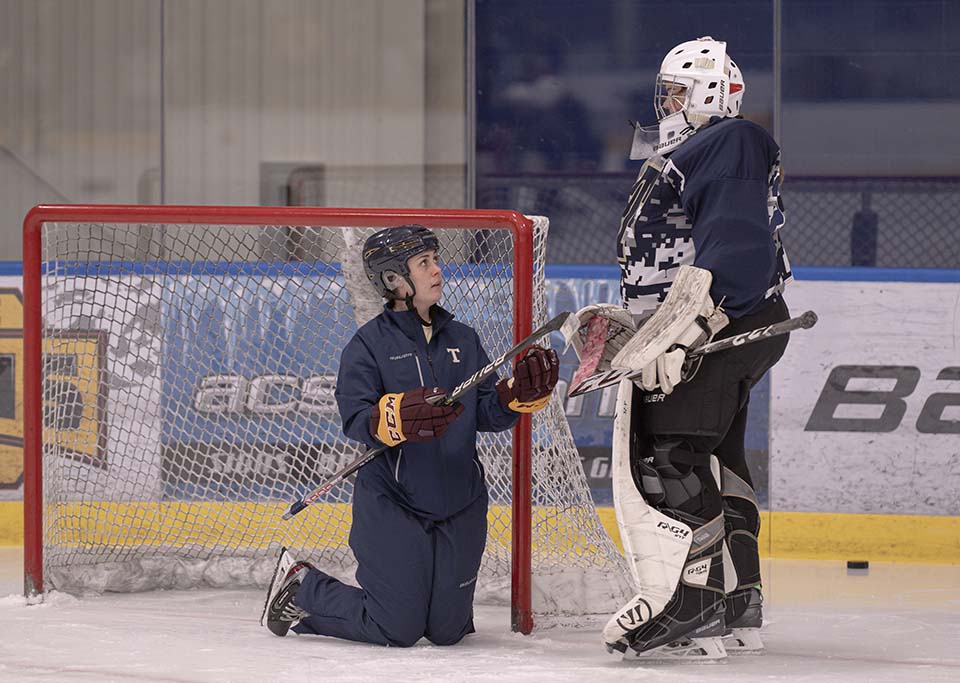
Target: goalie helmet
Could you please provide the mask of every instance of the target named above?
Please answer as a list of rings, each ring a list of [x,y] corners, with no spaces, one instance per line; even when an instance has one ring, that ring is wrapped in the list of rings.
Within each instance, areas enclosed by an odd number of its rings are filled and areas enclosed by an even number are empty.
[[[364,243],[362,258],[367,277],[381,295],[388,298],[394,298],[393,292],[399,285],[402,277],[414,291],[407,262],[412,257],[429,250],[439,250],[439,243],[435,234],[423,225],[404,225],[397,227],[383,229],[370,236]]]
[[[630,155],[630,159],[641,159],[671,151],[714,117],[734,117],[739,115],[745,87],[741,71],[726,52],[726,43],[707,36],[675,46],[663,60],[656,80],[655,107],[659,122],[657,126],[647,127],[635,126],[634,144]]]

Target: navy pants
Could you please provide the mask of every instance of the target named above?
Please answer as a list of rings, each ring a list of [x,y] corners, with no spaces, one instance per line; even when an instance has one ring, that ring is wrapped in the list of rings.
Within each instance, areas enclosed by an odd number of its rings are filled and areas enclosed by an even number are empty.
[[[350,545],[358,561],[357,578],[360,588],[349,586],[318,570],[311,570],[296,595],[295,604],[312,615],[293,627],[296,633],[310,633],[384,645],[408,647],[424,636],[436,645],[452,645],[473,631],[473,602],[476,579],[485,545],[488,501],[486,493],[453,517],[441,521],[425,520],[397,504],[391,497],[361,478],[355,484]]]

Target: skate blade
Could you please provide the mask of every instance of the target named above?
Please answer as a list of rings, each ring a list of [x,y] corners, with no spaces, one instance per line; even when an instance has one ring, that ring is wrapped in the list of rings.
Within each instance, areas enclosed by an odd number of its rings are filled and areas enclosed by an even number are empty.
[[[726,658],[727,654],[720,637],[707,637],[703,638],[691,638],[671,643],[646,651],[638,652],[628,647],[623,656],[623,661],[692,661],[705,662],[722,660]]]
[[[725,648],[728,654],[759,654],[763,651],[764,647],[762,640],[760,636],[760,628],[732,628],[729,633],[725,634],[722,639]]]
[[[260,626],[266,626],[266,615],[270,604],[280,589],[289,570],[295,562],[292,554],[288,552],[286,548],[282,546],[278,559],[274,574],[269,587],[260,619]]]

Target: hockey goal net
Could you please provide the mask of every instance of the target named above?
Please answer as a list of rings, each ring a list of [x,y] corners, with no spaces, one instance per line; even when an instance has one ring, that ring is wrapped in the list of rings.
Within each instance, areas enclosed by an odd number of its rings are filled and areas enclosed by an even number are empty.
[[[280,520],[287,505],[359,455],[361,447],[343,437],[333,395],[340,351],[360,325],[381,310],[382,302],[363,274],[359,246],[378,228],[418,222],[438,232],[445,277],[443,305],[477,330],[491,358],[547,320],[543,269],[548,221],[511,212],[247,207],[35,207],[24,223],[25,589],[29,594],[54,589],[77,593],[213,586],[267,585],[280,544],[342,579],[350,581],[356,564],[348,545],[352,484],[348,481],[289,522]],[[613,611],[628,597],[629,581],[622,557],[600,524],[558,396],[548,408],[503,434],[480,434],[478,446],[490,489],[489,534],[477,589],[478,600],[512,604],[515,630],[530,631],[532,615],[557,616]]]

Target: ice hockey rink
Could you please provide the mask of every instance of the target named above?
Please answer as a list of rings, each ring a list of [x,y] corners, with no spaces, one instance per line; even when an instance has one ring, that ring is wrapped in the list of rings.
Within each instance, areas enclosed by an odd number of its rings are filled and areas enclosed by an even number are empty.
[[[16,547],[0,547],[0,599],[3,635],[0,639],[0,680],[7,681],[480,681],[716,681],[860,681],[869,683],[960,680],[960,566],[873,562],[868,570],[848,570],[842,561],[764,560],[766,650],[762,655],[730,657],[725,661],[705,664],[624,662],[606,653],[598,641],[599,621],[579,627],[553,627],[525,636],[509,632],[509,608],[480,606],[477,610],[477,632],[455,647],[436,647],[425,641],[410,649],[391,649],[314,637],[274,637],[257,624],[264,596],[257,590],[166,591],[81,597],[52,593],[42,605],[28,605],[22,594],[22,550]]]
[[[960,59],[960,0],[649,0],[0,0],[0,682],[237,683],[417,682],[566,683],[887,683],[960,682],[960,79],[949,75]],[[385,305],[363,266],[364,239],[382,227],[421,224],[438,232],[444,308],[475,329],[489,359],[558,313],[611,303],[642,317],[664,297],[681,263],[706,267],[717,277],[710,302],[738,317],[763,311],[735,301],[763,272],[765,300],[788,269],[793,277],[783,296],[792,316],[816,312],[816,327],[794,332],[784,357],[750,393],[744,450],[753,497],[736,485],[735,498],[758,503],[765,651],[712,662],[632,660],[607,653],[599,637],[608,613],[546,621],[527,636],[512,632],[510,604],[476,604],[476,632],[452,647],[387,648],[315,636],[276,637],[259,624],[265,589],[244,587],[253,570],[231,587],[131,592],[23,594],[24,547],[42,550],[46,586],[59,568],[128,582],[127,566],[173,565],[243,563],[269,567],[279,545],[294,545],[322,570],[349,572],[352,484],[338,485],[295,521],[278,514],[363,453],[346,435],[335,392],[343,351],[359,327]],[[573,610],[631,575],[617,548],[613,424],[619,408],[616,388],[569,396],[580,362],[574,346],[554,332],[551,346],[562,353],[556,400],[513,432],[481,434],[476,456],[490,495],[485,571],[503,587],[512,571],[558,575],[557,589],[534,592]],[[669,154],[710,120],[710,111],[752,126],[737,145],[699,148],[715,170]],[[413,362],[420,385],[441,383],[428,350]],[[729,399],[724,391],[704,401],[696,433]],[[716,222],[704,197],[749,195],[766,204],[717,201]],[[711,36],[690,61],[674,59],[682,43]],[[665,136],[643,154],[644,129],[660,132]],[[457,364],[463,348],[439,347],[435,352]],[[776,246],[757,242],[764,216]],[[430,476],[409,489],[442,492]],[[868,569],[848,569],[846,560],[870,560]]]

